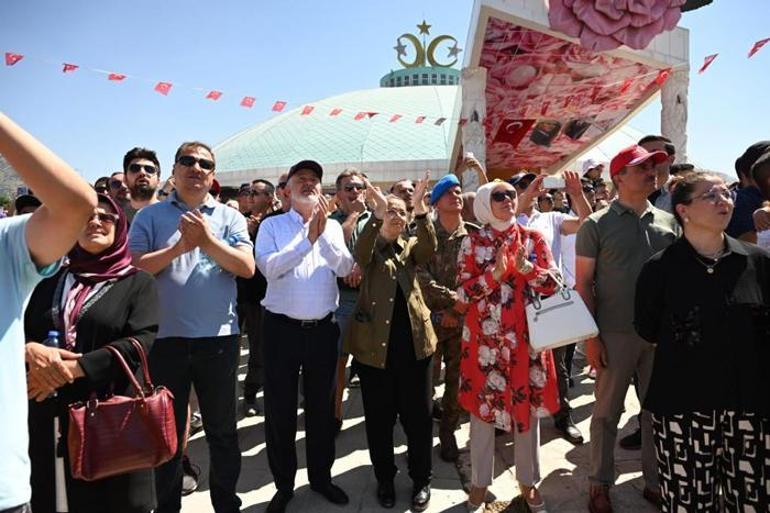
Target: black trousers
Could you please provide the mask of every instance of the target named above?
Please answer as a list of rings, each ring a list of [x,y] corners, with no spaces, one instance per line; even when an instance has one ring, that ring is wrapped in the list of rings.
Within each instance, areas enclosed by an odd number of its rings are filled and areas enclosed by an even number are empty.
[[[241,501],[236,494],[236,485],[240,474],[241,460],[236,423],[236,401],[235,397],[236,375],[239,353],[238,335],[220,337],[200,338],[166,338],[156,340],[149,357],[152,377],[156,385],[167,386],[174,396],[174,409],[179,448],[174,458],[156,469],[156,487],[158,495],[158,513],[179,512],[181,508],[182,473],[181,459],[191,385],[194,384],[198,398],[210,459],[209,481],[211,501],[216,513],[239,512]]]
[[[422,487],[430,482],[432,469],[432,420],[431,415],[432,399],[432,357],[415,361],[413,350],[410,357],[389,358],[385,370],[357,362],[361,386],[368,446],[371,460],[377,480],[381,482],[393,481],[397,470],[394,460],[393,430],[398,417],[407,437],[409,475],[416,487]]]
[[[242,329],[246,332],[249,343],[249,351],[247,373],[244,382],[244,398],[253,400],[263,385],[262,328],[262,313],[263,307],[257,303],[239,303],[237,306],[237,311]]]
[[[557,383],[559,394],[560,409],[554,416],[554,421],[557,422],[563,421],[570,416],[571,408],[569,401],[569,381],[574,353],[576,344],[568,344],[570,345],[560,347],[553,350],[553,354],[555,361],[555,365],[557,377]]]
[[[263,317],[264,395],[266,440],[268,461],[277,489],[283,491],[293,491],[297,466],[296,446],[298,382],[301,368],[304,386],[306,445],[306,454],[309,482],[312,487],[323,487],[331,481],[331,470],[335,457],[335,429],[334,406],[339,329],[335,321],[324,321],[313,327],[302,327],[284,317],[266,310]]]
[[[653,429],[657,456],[663,512],[677,513],[726,511],[732,513],[770,511],[770,489],[767,484],[770,479],[770,419],[751,414],[720,410],[671,415],[652,415]],[[722,488],[723,508],[720,504],[718,488]]]

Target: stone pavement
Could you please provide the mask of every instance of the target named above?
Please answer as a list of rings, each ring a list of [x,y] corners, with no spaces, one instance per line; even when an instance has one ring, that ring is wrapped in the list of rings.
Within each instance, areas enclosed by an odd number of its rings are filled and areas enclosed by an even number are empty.
[[[304,419],[302,409],[298,413],[297,451],[299,467],[294,498],[287,509],[288,513],[304,512],[325,513],[362,512],[384,512],[375,499],[376,481],[369,463],[360,388],[351,388],[344,393],[344,427],[337,440],[336,460],[333,470],[334,481],[348,493],[352,502],[346,507],[334,506],[309,489],[304,455],[305,447]],[[553,428],[551,419],[542,419],[541,424],[541,472],[543,479],[540,488],[550,513],[587,512],[588,445],[575,446],[560,438]],[[242,461],[242,467],[238,490],[243,502],[242,511],[246,513],[263,512],[275,490],[267,461],[264,438],[264,416],[240,419],[238,424]],[[438,425],[435,423],[432,494],[429,512],[464,512],[467,495],[464,489],[470,478],[470,459],[468,449],[463,449],[457,465],[445,463],[438,456]],[[631,452],[616,448],[617,484],[611,492],[616,512],[656,512],[641,496],[643,485],[638,451]],[[487,512],[528,511],[518,501],[510,502],[518,493],[515,477],[513,438],[508,435],[497,438],[495,480],[488,497]],[[183,513],[212,512],[207,485],[207,447],[201,431],[190,440],[191,460],[202,468],[199,490],[183,500]],[[593,402],[593,382],[585,376],[580,360],[575,362],[576,386],[571,389],[574,420],[588,440],[590,415]],[[392,511],[409,511],[411,482],[407,475],[405,438],[399,426],[396,430],[396,461],[400,471],[396,478],[397,505]],[[638,411],[638,402],[631,387],[626,399],[626,411],[621,419],[619,438],[634,430],[629,418]],[[468,447],[469,424],[466,420],[456,433],[460,448]],[[243,353],[240,380],[244,377],[246,355]],[[257,400],[261,406],[261,393]]]

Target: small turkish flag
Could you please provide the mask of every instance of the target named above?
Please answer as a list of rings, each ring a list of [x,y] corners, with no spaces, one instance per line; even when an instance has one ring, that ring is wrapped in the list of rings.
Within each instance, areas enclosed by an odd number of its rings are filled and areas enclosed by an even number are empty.
[[[702,74],[712,63],[716,58],[719,54],[715,54],[705,57],[704,62],[700,69],[698,71],[699,74]]]
[[[302,116],[306,116],[310,114],[314,109],[314,106],[308,106],[310,105],[306,106],[302,109],[301,114]]]
[[[468,121],[468,119],[466,118],[461,118],[459,121],[459,126],[462,127],[466,125]]]
[[[5,64],[8,66],[12,66],[19,62],[21,60],[22,60],[24,56],[20,54],[16,54],[8,52],[6,52],[5,55]]]
[[[667,80],[670,77],[671,71],[670,69],[664,69],[659,72],[655,80],[655,82],[658,86],[662,86]]]
[[[416,124],[420,124],[424,122],[426,118],[425,116],[418,116],[415,121]]]
[[[623,83],[620,89],[620,94],[624,94],[630,89],[633,84],[633,80],[631,79],[626,79]]]
[[[65,63],[63,65],[63,73],[73,72],[77,70],[79,66],[73,64]]]
[[[754,44],[749,52],[748,57],[749,58],[753,57],[760,49],[768,43],[770,42],[770,38],[766,38],[758,41],[754,43]]]
[[[402,119],[402,115],[398,114],[394,114],[390,119],[389,122],[393,123],[394,122],[398,121],[401,117]]]
[[[127,75],[116,73],[110,73],[108,76],[108,80],[113,81],[121,81],[125,79]]]
[[[164,82],[159,82],[155,85],[154,90],[157,92],[165,96],[167,96],[173,86],[173,84],[172,83]]]
[[[209,99],[215,101],[219,100],[222,96],[222,92],[216,90],[212,90],[206,95],[205,99]]]
[[[277,112],[282,112],[285,107],[287,103],[286,101],[276,101],[272,107],[272,111]]]
[[[246,96],[241,100],[240,105],[247,108],[252,108],[255,102],[255,98],[253,97]]]
[[[362,118],[366,117],[366,113],[364,112],[360,112],[355,115],[354,120],[358,121],[364,119]]]
[[[515,149],[521,141],[534,125],[536,120],[532,119],[504,119],[500,125],[492,142],[493,144],[501,142],[509,144]]]
[[[329,114],[331,116],[338,116],[342,111],[342,109],[340,108],[335,108],[331,110]]]

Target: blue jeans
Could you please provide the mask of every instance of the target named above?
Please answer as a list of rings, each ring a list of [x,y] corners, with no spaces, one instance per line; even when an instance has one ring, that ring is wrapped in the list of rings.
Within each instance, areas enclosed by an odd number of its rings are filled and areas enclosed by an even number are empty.
[[[151,375],[156,385],[165,385],[175,395],[174,409],[178,441],[178,450],[174,458],[156,469],[156,485],[158,501],[157,513],[176,512],[181,511],[181,496],[183,475],[181,461],[191,385],[195,386],[209,450],[210,465],[209,478],[211,501],[216,513],[239,512],[241,501],[236,494],[236,485],[240,474],[241,458],[237,435],[235,387],[239,353],[238,335],[218,337],[198,338],[165,338],[156,340],[149,357]]]

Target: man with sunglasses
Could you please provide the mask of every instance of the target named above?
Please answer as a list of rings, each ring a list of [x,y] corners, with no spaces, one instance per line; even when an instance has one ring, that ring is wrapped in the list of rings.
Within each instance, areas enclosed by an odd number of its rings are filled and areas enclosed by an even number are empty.
[[[131,222],[136,212],[147,206],[158,202],[157,192],[160,180],[160,164],[155,152],[146,148],[136,147],[128,151],[123,159],[123,168],[127,186],[130,192],[130,206],[133,213],[129,216],[129,211],[125,212]]]
[[[173,172],[176,187],[167,200],[147,206],[138,213],[129,231],[129,244],[135,265],[155,275],[161,308],[158,336],[149,357],[153,377],[157,383],[168,387],[175,396],[174,410],[178,440],[183,439],[188,411],[190,388],[194,385],[198,398],[210,454],[210,492],[213,509],[218,513],[239,511],[241,503],[235,491],[240,472],[241,458],[236,427],[236,402],[235,393],[239,355],[239,329],[236,311],[236,277],[250,278],[254,273],[254,261],[245,219],[240,213],[216,201],[209,193],[214,184],[215,168],[214,154],[206,144],[196,141],[182,144],[176,152]],[[159,513],[180,512],[182,487],[181,445],[180,450],[170,461],[155,469]]]

